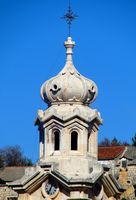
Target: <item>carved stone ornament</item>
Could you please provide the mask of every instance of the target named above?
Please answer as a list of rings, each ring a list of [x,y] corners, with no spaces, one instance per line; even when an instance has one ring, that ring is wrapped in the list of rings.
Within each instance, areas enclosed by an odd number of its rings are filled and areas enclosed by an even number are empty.
[[[42,98],[49,106],[53,104],[68,103],[89,104],[94,101],[97,95],[98,91],[96,84],[93,81],[86,78],[79,73],[76,69],[73,64],[72,57],[72,50],[75,44],[75,42],[73,42],[71,37],[68,37],[67,41],[64,44],[66,48],[66,63],[64,67],[60,73],[56,76],[47,81],[42,85],[41,90],[41,96]]]

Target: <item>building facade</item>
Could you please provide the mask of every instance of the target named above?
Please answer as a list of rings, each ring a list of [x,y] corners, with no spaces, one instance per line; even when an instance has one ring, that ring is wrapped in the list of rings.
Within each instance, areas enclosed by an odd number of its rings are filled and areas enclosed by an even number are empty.
[[[100,163],[104,166],[107,166],[112,174],[118,181],[121,186],[125,189],[124,193],[122,195],[125,199],[129,199],[131,200],[136,199],[136,147],[134,146],[112,146],[110,147],[99,147],[98,150],[98,159]]]

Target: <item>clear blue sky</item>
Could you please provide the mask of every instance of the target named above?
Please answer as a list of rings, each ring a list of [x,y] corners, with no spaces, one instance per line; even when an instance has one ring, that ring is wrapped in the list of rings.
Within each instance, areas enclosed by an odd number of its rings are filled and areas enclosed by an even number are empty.
[[[64,65],[65,61],[65,49],[62,44],[67,37],[67,24],[59,18],[66,12],[68,5],[68,0],[0,0],[0,137],[0,148],[9,145],[20,145],[26,155],[34,161],[38,159],[38,130],[34,125],[34,121],[36,117],[37,109],[46,109],[46,105],[42,101],[40,97],[40,88],[43,82],[58,73]],[[93,80],[97,83],[99,90],[99,94],[95,103],[91,106],[98,109],[101,113],[104,123],[100,128],[99,135],[99,140],[107,137],[111,140],[115,135],[119,140],[131,142],[132,137],[136,131],[136,0],[71,0],[72,7],[74,12],[79,15],[78,19],[72,23],[72,37],[76,44],[74,51],[74,64],[81,74]]]

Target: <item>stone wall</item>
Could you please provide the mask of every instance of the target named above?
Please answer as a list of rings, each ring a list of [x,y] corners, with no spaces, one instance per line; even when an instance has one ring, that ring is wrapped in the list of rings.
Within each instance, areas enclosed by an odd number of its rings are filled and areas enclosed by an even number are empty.
[[[7,198],[12,197],[18,197],[18,194],[10,188],[8,188],[8,187],[4,185],[0,185],[0,200],[7,200]]]
[[[134,186],[136,183],[136,166],[134,165],[130,166],[128,166],[128,178],[132,183]]]
[[[122,194],[122,198],[125,198],[129,200],[133,200],[136,199],[135,194],[135,190],[133,186],[134,185],[136,180],[135,181],[136,177],[136,166],[127,166],[127,168],[120,168],[119,175],[119,179],[118,179],[120,184],[125,188],[126,188],[126,191]]]

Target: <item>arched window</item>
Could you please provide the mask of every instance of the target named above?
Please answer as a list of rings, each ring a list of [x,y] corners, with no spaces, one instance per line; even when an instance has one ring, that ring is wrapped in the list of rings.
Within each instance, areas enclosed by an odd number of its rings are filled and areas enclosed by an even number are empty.
[[[60,150],[60,132],[61,131],[57,130],[55,131],[54,132],[54,149],[55,151]]]
[[[71,150],[78,150],[78,133],[76,131],[72,131],[74,132],[71,132]]]

